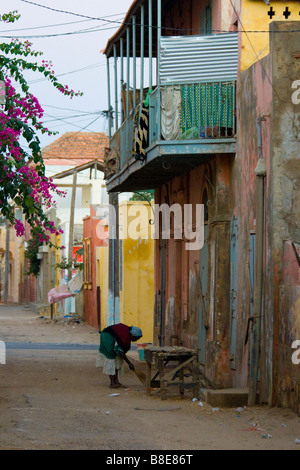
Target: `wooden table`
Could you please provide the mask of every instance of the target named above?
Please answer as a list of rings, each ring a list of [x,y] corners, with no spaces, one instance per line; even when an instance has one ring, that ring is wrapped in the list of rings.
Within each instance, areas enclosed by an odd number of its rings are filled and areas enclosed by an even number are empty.
[[[199,369],[197,352],[195,350],[182,347],[162,347],[148,346],[144,351],[144,356],[146,363],[146,391],[147,395],[151,396],[151,387],[156,387],[160,388],[161,399],[163,400],[167,399],[167,387],[178,387],[183,398],[185,389],[192,389],[194,399],[199,397],[200,382],[199,379]],[[191,381],[185,381],[185,375],[184,371],[187,367],[190,371]],[[157,370],[153,378],[152,377],[152,368]],[[159,381],[155,380],[159,375]]]

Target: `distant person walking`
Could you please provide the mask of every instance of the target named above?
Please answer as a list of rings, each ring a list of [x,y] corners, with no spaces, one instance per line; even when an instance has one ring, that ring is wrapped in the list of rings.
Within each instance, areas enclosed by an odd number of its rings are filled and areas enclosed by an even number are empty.
[[[99,355],[96,364],[97,367],[101,367],[103,374],[110,376],[110,388],[119,388],[124,386],[119,381],[119,377],[123,375],[123,369],[124,361],[128,364],[130,369],[134,371],[134,366],[125,354],[131,349],[131,342],[134,342],[138,340],[142,337],[142,332],[140,328],[136,327],[130,327],[124,324],[120,323],[108,327],[102,330],[100,334],[100,340]]]

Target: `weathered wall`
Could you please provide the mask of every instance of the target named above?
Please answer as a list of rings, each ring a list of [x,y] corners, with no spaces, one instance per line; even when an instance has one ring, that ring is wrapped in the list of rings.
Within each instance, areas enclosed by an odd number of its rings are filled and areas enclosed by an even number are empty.
[[[214,33],[233,30],[234,28],[233,24],[236,17],[235,11],[232,7],[232,2],[238,13],[240,10],[240,0],[227,0],[204,0],[196,2],[192,0],[176,0],[171,2],[166,2],[163,7],[162,15],[164,19],[166,28],[168,28],[164,34],[169,35],[204,34],[205,9],[210,5],[212,5],[212,27]]]
[[[250,67],[256,62],[269,54],[269,36],[267,32],[271,23],[275,21],[286,21],[283,13],[286,7],[289,8],[290,15],[287,21],[300,21],[299,10],[299,4],[294,1],[290,1],[272,0],[268,6],[264,1],[242,0],[242,12],[241,21],[243,29],[248,32],[241,35],[242,45],[242,51],[241,70],[245,70]],[[271,6],[276,13],[271,20],[268,14]]]
[[[120,220],[120,231],[125,230],[120,241],[120,321],[128,325],[134,325],[140,327],[143,333],[142,341],[148,343],[153,343],[153,325],[154,269],[154,241],[151,235],[152,227],[149,222],[153,217],[152,208],[148,202],[138,201],[130,201],[125,203],[121,202],[119,206]],[[126,216],[127,222],[123,221]],[[136,232],[136,235],[130,232]]]
[[[251,273],[250,256],[250,238],[252,233],[255,237],[256,227],[256,213],[257,209],[256,182],[255,169],[259,158],[257,120],[263,116],[270,114],[273,93],[269,79],[270,73],[270,58],[268,57],[253,66],[245,72],[241,73],[238,83],[237,94],[238,145],[232,180],[233,190],[233,212],[238,221],[238,284],[237,307],[238,314],[237,329],[240,333],[237,338],[237,368],[233,378],[235,386],[244,386],[248,385],[249,361],[249,347],[251,337],[245,346],[245,338],[248,318],[254,314],[255,288],[254,277]],[[270,192],[270,117],[261,123],[262,146],[262,155],[266,162],[267,170],[267,176],[265,180],[265,191]],[[272,300],[265,312],[268,317],[272,309]],[[264,270],[265,280],[269,278],[267,266]],[[267,318],[266,323],[272,326],[272,318]],[[265,249],[269,250],[269,245],[267,241]],[[266,214],[271,213],[268,207]]]
[[[206,248],[190,251],[186,249],[186,240],[182,234],[182,239],[174,239],[174,219],[171,218],[171,230],[170,239],[166,240],[166,255],[164,263],[166,272],[164,345],[181,345],[197,349],[201,343],[201,360],[207,374],[218,388],[231,386],[229,348],[230,300],[229,296],[230,284],[230,189],[232,157],[223,155],[213,157],[210,163],[204,164],[183,174],[183,176],[174,178],[156,191],[156,204],[180,204],[183,213],[183,204],[206,204],[208,216],[205,226],[207,237]],[[161,331],[160,321],[162,314],[158,305],[160,297],[162,264],[160,243],[156,244],[156,309],[155,340],[158,345]],[[208,320],[208,328],[205,328],[200,311],[200,293],[197,278],[200,272],[202,276],[202,287],[206,306],[205,310]],[[184,233],[184,225],[181,232]]]
[[[298,274],[295,268],[295,254],[291,249],[291,242],[300,243],[300,213],[299,209],[300,185],[300,168],[299,164],[300,142],[300,105],[292,103],[292,83],[300,78],[300,33],[288,32],[295,29],[293,22],[280,22],[272,25],[273,39],[271,46],[273,84],[274,90],[273,112],[272,127],[272,163],[273,185],[272,192],[273,214],[273,236],[272,243],[275,273],[273,286],[275,323],[274,338],[274,369],[273,402],[285,405],[289,404],[300,413],[300,365],[293,364],[291,360],[291,347],[292,341],[300,339],[299,320],[299,294],[300,287]],[[290,275],[291,262],[294,264],[294,275]]]
[[[100,221],[100,219],[91,215],[83,219],[83,238],[84,244],[89,243],[90,245],[90,282],[84,283],[84,305],[86,322],[91,326],[98,329],[98,312],[97,308],[98,304],[97,295],[97,286],[100,286],[97,276],[97,257],[96,255],[98,247],[102,247],[107,245],[107,241],[98,237],[97,226]],[[101,318],[101,311],[100,316]]]
[[[271,24],[271,47],[270,54],[241,74],[238,86],[238,150],[233,172],[234,211],[239,220],[238,307],[238,330],[244,333],[247,319],[251,313],[251,294],[249,274],[249,245],[250,233],[256,233],[256,202],[255,169],[259,154],[258,143],[257,120],[265,115],[265,119],[261,123],[262,146],[261,151],[266,164],[265,191],[264,267],[260,370],[260,400],[271,405],[283,405],[298,410],[300,375],[299,366],[293,364],[291,359],[292,353],[291,346],[299,333],[299,268],[291,242],[300,242],[298,201],[299,197],[299,131],[300,125],[298,108],[292,103],[292,82],[300,78],[300,62],[296,57],[299,52],[299,34],[287,32],[294,27],[294,23],[280,22]],[[247,384],[249,359],[249,342],[247,347],[243,344],[244,334],[237,344],[239,355],[235,378],[235,385]]]

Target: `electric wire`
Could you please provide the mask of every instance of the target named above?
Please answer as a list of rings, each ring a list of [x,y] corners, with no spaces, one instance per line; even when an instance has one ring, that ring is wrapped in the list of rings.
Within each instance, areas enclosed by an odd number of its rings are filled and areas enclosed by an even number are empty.
[[[93,20],[103,21],[103,17],[95,17],[74,12],[63,10],[58,9],[37,3],[27,0],[19,0],[25,3],[29,4],[55,12],[62,13]],[[152,29],[159,29],[167,31],[167,30],[179,32],[199,32],[199,29],[185,28],[186,29],[180,28],[173,28],[163,27],[159,28],[158,26],[152,25]],[[123,21],[111,20],[104,20],[108,23],[113,23],[115,24],[132,26],[132,23],[127,22]],[[250,33],[266,33],[270,34],[270,30],[260,30],[246,31],[243,27],[242,31],[237,32]],[[213,30],[213,32],[226,33],[235,33],[238,31]],[[142,26],[142,25],[136,22],[136,26]],[[293,31],[288,32],[299,32],[300,29]],[[280,31],[277,33],[282,33],[287,31]],[[236,11],[235,7],[232,5],[235,11]]]
[[[23,31],[30,30],[48,28],[53,27],[66,26],[74,24],[86,22],[93,21],[92,19],[85,19],[83,20],[79,20],[71,22],[62,23],[50,25],[37,26],[22,28],[15,29],[9,30],[9,32]],[[117,13],[119,14],[115,14],[103,16],[104,19],[111,17],[117,16],[121,16],[127,14],[125,13]],[[4,31],[0,31],[0,33],[4,32],[6,33],[7,32],[6,30]]]

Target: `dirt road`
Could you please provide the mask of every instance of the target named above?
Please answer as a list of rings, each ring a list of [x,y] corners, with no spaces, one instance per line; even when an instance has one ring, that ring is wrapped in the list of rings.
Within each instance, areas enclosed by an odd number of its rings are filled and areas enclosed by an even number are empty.
[[[157,394],[147,397],[143,386],[132,371],[127,368],[123,380],[128,389],[117,389],[117,396],[110,396],[114,392],[108,386],[108,381],[95,366],[99,333],[84,323],[67,323],[65,319],[52,323],[49,318],[41,318],[24,307],[0,306],[0,340],[6,343],[6,364],[0,365],[0,449],[65,450],[79,449],[114,450],[175,450],[179,451],[213,449],[289,449],[300,450],[300,446],[294,442],[300,438],[300,418],[289,410],[263,407],[245,408],[239,412],[235,409],[223,409],[215,410],[205,403],[201,407],[188,396],[183,400],[176,396],[162,402]],[[52,343],[95,345],[95,350],[41,349],[34,349],[35,343]],[[29,349],[15,343],[28,343]]]

